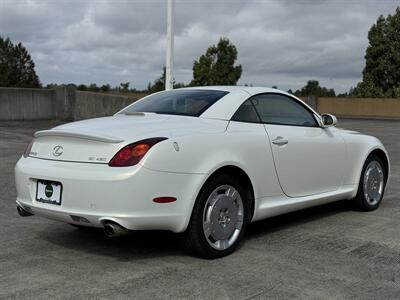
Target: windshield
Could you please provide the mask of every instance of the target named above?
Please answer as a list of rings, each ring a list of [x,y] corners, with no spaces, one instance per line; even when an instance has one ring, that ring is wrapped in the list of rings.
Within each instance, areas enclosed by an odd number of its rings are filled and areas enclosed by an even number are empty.
[[[149,96],[144,99],[137,102],[126,108],[119,113],[124,114],[128,114],[138,112],[148,112],[160,114],[169,114],[189,116],[199,116],[213,104],[228,93],[225,91],[196,89],[185,89],[181,90],[176,90],[166,91]]]

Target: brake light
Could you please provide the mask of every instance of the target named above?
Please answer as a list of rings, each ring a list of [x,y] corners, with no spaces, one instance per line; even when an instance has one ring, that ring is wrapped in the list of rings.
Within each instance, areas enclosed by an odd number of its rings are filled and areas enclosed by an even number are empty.
[[[26,147],[24,152],[23,155],[25,158],[29,156],[30,152],[31,152],[34,141],[33,139]]]
[[[109,166],[114,167],[124,167],[136,165],[146,154],[150,149],[151,147],[160,142],[168,138],[162,137],[157,138],[152,138],[139,141],[128,145],[119,150],[109,162]]]

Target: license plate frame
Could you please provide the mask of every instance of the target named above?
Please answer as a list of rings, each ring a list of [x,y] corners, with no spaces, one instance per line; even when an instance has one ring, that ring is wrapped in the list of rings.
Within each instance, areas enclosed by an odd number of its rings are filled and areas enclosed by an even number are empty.
[[[36,196],[35,198],[37,202],[54,205],[59,205],[59,207],[62,203],[62,197],[63,187],[61,182],[46,180],[38,179],[36,185]]]

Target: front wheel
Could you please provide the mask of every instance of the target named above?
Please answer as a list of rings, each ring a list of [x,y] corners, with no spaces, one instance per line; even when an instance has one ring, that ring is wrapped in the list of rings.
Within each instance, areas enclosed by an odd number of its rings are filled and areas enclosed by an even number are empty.
[[[364,211],[370,211],[374,210],[378,208],[383,198],[386,181],[385,173],[382,161],[379,157],[375,155],[370,155],[367,159],[363,167],[358,190],[356,197],[353,200],[354,205],[357,210]]]
[[[186,248],[192,253],[199,256],[207,258],[216,258],[225,256],[231,253],[237,248],[244,233],[249,219],[249,192],[244,189],[234,178],[222,174],[206,184],[200,193],[195,205],[188,228],[184,235],[184,243]]]

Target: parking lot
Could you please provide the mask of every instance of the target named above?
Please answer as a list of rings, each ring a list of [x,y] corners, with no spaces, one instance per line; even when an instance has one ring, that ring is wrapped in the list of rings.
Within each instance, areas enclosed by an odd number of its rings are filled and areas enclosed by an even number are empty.
[[[359,298],[400,299],[400,121],[366,120],[339,120],[339,126],[378,136],[389,150],[392,172],[384,200],[379,210],[369,213],[353,212],[345,201],[293,213],[252,224],[240,249],[228,257],[216,260],[205,260],[189,256],[182,250],[177,236],[167,232],[136,232],[130,235],[112,239],[106,238],[100,230],[79,230],[68,225],[37,217],[22,218],[18,216],[15,205],[14,166],[35,131],[55,126],[56,122],[0,122],[0,298],[37,299],[78,298],[209,298],[220,299],[229,298],[242,299],[265,298]]]

